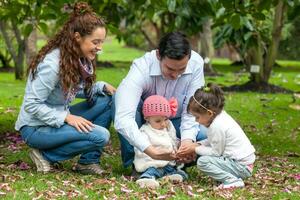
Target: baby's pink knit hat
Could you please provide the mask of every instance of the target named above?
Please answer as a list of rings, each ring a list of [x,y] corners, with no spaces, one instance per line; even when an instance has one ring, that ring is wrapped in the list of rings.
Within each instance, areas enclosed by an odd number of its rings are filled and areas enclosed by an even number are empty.
[[[149,96],[144,102],[143,107],[143,114],[145,117],[154,116],[165,116],[169,118],[170,117],[175,117],[176,115],[177,110],[178,106],[177,100],[173,97],[168,101],[167,99],[161,96],[157,95],[151,95],[153,96]]]

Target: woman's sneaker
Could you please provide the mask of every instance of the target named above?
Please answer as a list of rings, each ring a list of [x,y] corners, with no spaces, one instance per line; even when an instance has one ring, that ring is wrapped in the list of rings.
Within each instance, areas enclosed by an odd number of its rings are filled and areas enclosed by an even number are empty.
[[[50,171],[51,170],[51,166],[50,162],[49,162],[45,159],[44,158],[38,149],[32,149],[32,150],[29,154],[30,157],[33,162],[36,166],[38,172],[43,172],[45,173]]]
[[[141,178],[143,179],[139,179],[135,182],[142,188],[150,188],[154,189],[158,187],[159,187],[159,182],[154,179],[150,178]]]
[[[242,188],[245,186],[245,185],[242,179],[238,178],[240,179],[238,179],[231,181],[226,181],[218,186],[216,189],[218,190],[227,189]]]
[[[95,163],[93,164],[81,164],[77,163],[75,167],[73,167],[73,170],[76,172],[87,175],[103,175],[105,170],[101,169],[100,165]]]

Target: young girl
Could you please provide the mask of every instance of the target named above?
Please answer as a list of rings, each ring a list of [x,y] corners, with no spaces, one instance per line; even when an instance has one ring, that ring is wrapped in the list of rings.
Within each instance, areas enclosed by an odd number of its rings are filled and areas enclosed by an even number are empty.
[[[232,117],[223,110],[224,104],[224,98],[222,90],[216,85],[212,84],[208,84],[207,87],[198,89],[191,98],[188,105],[188,112],[195,116],[197,122],[208,127],[206,140],[200,142],[200,144],[195,143],[191,148],[200,156],[197,162],[197,167],[205,174],[222,183],[218,187],[218,189],[224,189],[238,187],[244,187],[243,179],[250,177],[253,169],[253,164],[255,160],[254,148],[242,129]]]
[[[143,114],[146,122],[140,129],[141,133],[146,135],[149,139],[150,143],[156,148],[160,148],[162,152],[165,151],[174,152],[174,156],[177,150],[177,146],[176,131],[172,123],[168,118],[176,115],[177,107],[177,103],[176,99],[172,98],[168,101],[163,97],[158,95],[154,95],[149,97],[144,101],[143,108]],[[135,150],[134,164],[136,171],[142,173],[138,180],[135,182],[142,187],[150,187],[155,188],[159,186],[159,183],[154,179],[165,177],[172,181],[178,182],[182,182],[187,176],[182,170],[177,170],[174,161],[156,160],[153,159],[146,154],[136,148]]]
[[[39,52],[30,65],[28,70],[29,76],[27,81],[23,103],[15,126],[16,130],[19,130],[24,140],[32,149],[29,155],[37,167],[37,171],[46,172],[50,171],[53,163],[73,158],[77,155],[81,155],[77,164],[73,169],[77,172],[85,174],[102,174],[103,170],[100,168],[99,161],[103,148],[109,140],[109,131],[106,129],[110,126],[111,118],[111,97],[105,94],[114,94],[115,88],[104,82],[95,82],[95,67],[92,62],[96,58],[97,52],[101,51],[106,35],[105,22],[93,12],[87,3],[83,3],[79,2],[74,5],[74,9],[69,18],[62,28]],[[76,97],[86,98],[86,100],[70,107],[70,104]]]

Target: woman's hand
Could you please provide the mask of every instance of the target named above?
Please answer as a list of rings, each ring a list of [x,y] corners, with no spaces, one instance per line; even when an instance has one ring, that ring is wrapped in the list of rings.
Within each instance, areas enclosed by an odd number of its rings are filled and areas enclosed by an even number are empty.
[[[180,162],[188,163],[192,161],[196,158],[195,149],[195,148],[200,145],[197,143],[195,143],[190,140],[186,140],[182,141],[180,146],[176,154],[176,159]]]
[[[106,94],[111,95],[112,95],[116,92],[116,88],[111,85],[107,83],[106,83],[103,88],[103,90]]]
[[[158,160],[167,160],[172,161],[170,160],[175,160],[176,156],[175,158],[176,153],[175,151],[162,148],[158,148],[151,145],[152,146],[147,147],[144,152],[145,153],[153,159]]]
[[[69,113],[65,119],[65,122],[69,124],[71,126],[75,127],[79,132],[83,133],[83,132],[87,133],[93,130],[94,124],[91,122],[82,117],[70,114]]]

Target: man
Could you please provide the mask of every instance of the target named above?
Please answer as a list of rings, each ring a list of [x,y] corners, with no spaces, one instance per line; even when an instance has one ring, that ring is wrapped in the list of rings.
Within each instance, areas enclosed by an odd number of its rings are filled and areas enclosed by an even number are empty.
[[[148,138],[139,131],[139,127],[144,123],[141,110],[143,101],[149,96],[157,94],[169,99],[174,96],[178,102],[178,108],[177,115],[171,120],[176,129],[177,138],[181,138],[181,144],[178,152],[181,152],[181,156],[177,159],[188,162],[191,161],[195,153],[190,151],[188,147],[193,142],[206,138],[204,129],[200,131],[199,125],[195,122],[195,118],[186,112],[186,108],[190,98],[196,90],[204,85],[203,60],[200,55],[193,51],[185,35],[178,32],[171,32],[163,37],[160,41],[158,49],[147,53],[142,57],[134,60],[129,72],[118,88],[116,93],[115,100],[116,111],[115,116],[115,127],[119,134],[121,145],[122,162],[125,167],[131,166],[134,158],[134,146],[154,159],[167,160],[171,160],[175,158],[175,154],[171,152],[167,152],[150,145]]]

